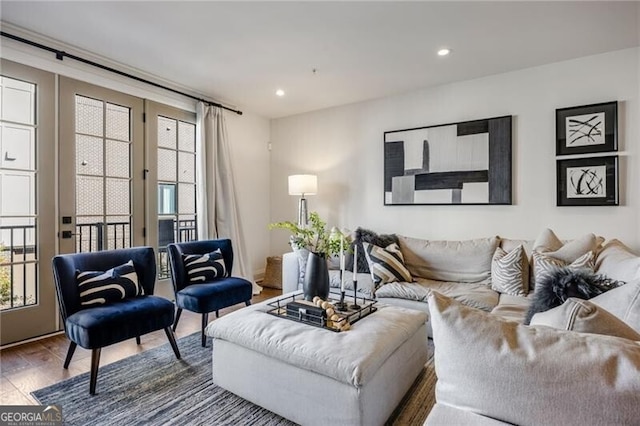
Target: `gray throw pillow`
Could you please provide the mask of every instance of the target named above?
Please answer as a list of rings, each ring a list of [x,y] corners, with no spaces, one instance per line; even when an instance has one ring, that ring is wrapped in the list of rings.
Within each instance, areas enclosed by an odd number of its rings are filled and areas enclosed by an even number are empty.
[[[608,425],[637,424],[640,417],[640,345],[636,342],[622,338],[528,326],[500,319],[493,315],[465,306],[433,291],[428,300],[435,347],[436,391],[436,402],[507,423],[521,425]]]

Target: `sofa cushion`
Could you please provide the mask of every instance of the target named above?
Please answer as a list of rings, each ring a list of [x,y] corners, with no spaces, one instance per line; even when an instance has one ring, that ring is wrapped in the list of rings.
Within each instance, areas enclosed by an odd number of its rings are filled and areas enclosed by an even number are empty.
[[[500,294],[498,305],[490,312],[493,314],[501,317],[504,319],[521,323],[523,322],[529,307],[533,298],[534,293],[530,293],[527,297],[508,295],[510,294]]]
[[[508,252],[498,246],[495,252],[492,260],[491,273],[491,285],[492,289],[499,292],[517,296],[524,296],[528,293],[529,263],[524,247],[521,245]]]
[[[618,281],[628,282],[634,279],[640,278],[640,257],[633,253],[628,247],[618,240],[615,239],[608,242],[599,253],[596,260],[596,271]]]
[[[358,292],[368,297],[373,297],[375,290],[375,285],[370,273],[357,273],[357,284]],[[341,288],[340,275],[340,270],[329,270],[329,279],[331,288]],[[346,270],[344,275],[345,287],[346,290],[354,290],[353,275],[352,271]]]
[[[428,301],[430,309],[435,348],[436,392],[437,403],[469,411],[504,422],[521,425],[602,424],[636,424],[640,414],[640,343],[616,337],[524,326],[464,306],[445,296],[432,292]]]
[[[411,282],[413,280],[409,272],[404,265],[404,259],[401,251],[396,243],[391,244],[386,247],[380,247],[370,243],[363,242],[363,246],[365,254],[374,284],[378,287],[384,284],[392,282]]]
[[[446,241],[428,240],[399,236],[400,248],[404,256],[406,266],[413,277],[420,277],[432,280],[473,283],[482,282],[489,285],[491,273],[491,260],[499,242],[498,237],[458,241]]]
[[[376,291],[376,298],[396,298],[426,302],[430,293],[434,290],[446,295],[468,306],[483,310],[489,312],[497,306],[499,299],[499,294],[484,284],[449,282],[431,280],[420,278],[415,278],[415,282],[409,283],[400,283],[396,282],[387,284],[383,286]]]
[[[640,333],[640,280],[636,280],[626,284],[590,299],[591,302],[603,308],[612,314],[619,318],[636,331]]]
[[[590,301],[576,298],[570,298],[560,306],[541,313],[534,314],[529,325],[536,326],[546,326],[564,330],[607,335],[621,337],[632,340],[640,341],[640,334],[638,333],[620,319]]]
[[[485,426],[495,426],[506,425],[506,423],[465,410],[449,406],[444,404],[436,403],[430,412],[423,426],[443,426],[462,425]]]

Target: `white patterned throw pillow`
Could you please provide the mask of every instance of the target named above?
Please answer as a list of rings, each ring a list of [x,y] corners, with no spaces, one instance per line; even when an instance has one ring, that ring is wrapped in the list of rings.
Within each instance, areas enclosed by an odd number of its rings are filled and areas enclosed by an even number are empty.
[[[183,255],[184,266],[188,276],[190,283],[202,283],[225,277],[226,273],[226,269],[223,257],[220,248],[212,252],[202,255],[197,254]]]
[[[507,253],[506,251],[499,247],[495,251],[492,261],[491,274],[491,285],[492,289],[501,293],[517,296],[526,296],[528,289],[528,260],[522,244],[515,249]]]
[[[384,248],[369,243],[363,242],[363,246],[370,271],[376,288],[386,283],[395,282],[412,282],[413,280],[410,273],[405,266],[404,261],[404,257],[397,244],[393,243]]]
[[[81,305],[96,305],[115,302],[127,298],[144,295],[144,289],[140,284],[132,259],[126,263],[110,269],[106,271],[76,271],[76,281],[78,286],[80,302]]]
[[[537,283],[542,281],[546,277],[554,272],[559,267],[567,267],[571,269],[587,269],[592,272],[595,270],[595,257],[594,252],[590,251],[584,254],[571,263],[549,256],[547,254],[534,251],[533,254],[533,261],[535,281]]]

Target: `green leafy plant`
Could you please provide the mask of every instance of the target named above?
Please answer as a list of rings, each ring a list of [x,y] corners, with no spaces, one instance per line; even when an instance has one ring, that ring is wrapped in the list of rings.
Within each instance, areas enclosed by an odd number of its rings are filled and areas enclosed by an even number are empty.
[[[285,229],[292,233],[290,242],[293,247],[300,248],[305,248],[310,251],[323,256],[330,257],[340,253],[340,244],[341,238],[344,238],[343,247],[347,250],[351,241],[349,235],[343,235],[339,230],[335,229],[327,230],[326,222],[321,219],[317,212],[311,212],[309,215],[309,222],[308,226],[304,228],[293,222],[288,221],[273,223],[269,225],[269,229]]]

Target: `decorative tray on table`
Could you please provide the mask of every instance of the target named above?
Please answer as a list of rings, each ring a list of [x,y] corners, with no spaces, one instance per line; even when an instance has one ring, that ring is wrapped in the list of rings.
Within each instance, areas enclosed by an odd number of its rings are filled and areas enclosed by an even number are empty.
[[[344,301],[346,306],[342,309],[338,309],[340,301],[336,294],[330,294],[326,302],[330,303],[337,318],[332,315],[327,315],[326,309],[316,305],[316,303],[304,300],[303,293],[297,293],[292,295],[281,298],[267,304],[272,308],[267,311],[268,314],[336,332],[345,331],[354,323],[376,311],[377,307],[373,306],[378,302],[375,300],[359,297],[355,299],[352,297],[345,297]]]

